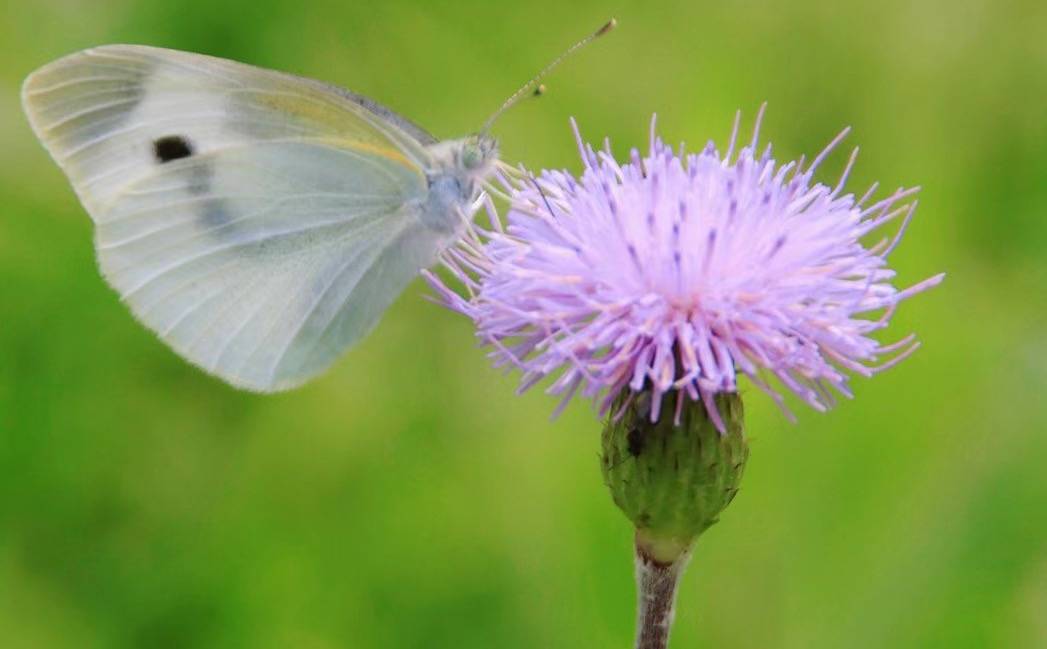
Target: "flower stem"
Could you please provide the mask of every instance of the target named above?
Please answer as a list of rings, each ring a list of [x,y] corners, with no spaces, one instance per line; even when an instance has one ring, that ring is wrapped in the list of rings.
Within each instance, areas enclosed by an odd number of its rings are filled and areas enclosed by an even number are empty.
[[[678,554],[674,559],[663,561],[655,557],[645,544],[638,537],[635,557],[638,605],[636,649],[666,649],[674,615],[675,600],[679,578],[686,566],[690,557],[690,552],[686,550]]]

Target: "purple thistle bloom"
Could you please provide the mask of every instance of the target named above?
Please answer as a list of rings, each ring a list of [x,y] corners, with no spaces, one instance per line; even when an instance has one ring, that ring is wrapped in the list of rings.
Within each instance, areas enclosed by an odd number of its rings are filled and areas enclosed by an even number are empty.
[[[814,170],[846,134],[844,130],[806,169],[802,160],[778,166],[769,148],[756,152],[761,109],[751,143],[736,152],[738,117],[724,156],[710,142],[700,154],[675,152],[655,136],[652,118],[650,149],[644,158],[635,148],[624,165],[614,160],[608,144],[599,153],[584,144],[572,120],[585,168],[580,179],[560,170],[500,179],[511,199],[505,230],[488,200],[492,229],[472,228],[462,242],[445,255],[444,263],[464,286],[466,296],[453,292],[431,273],[426,276],[444,304],[473,319],[480,339],[492,346],[496,363],[522,369],[521,392],[549,375],[558,375],[547,391],[564,397],[557,412],[578,392],[599,402],[602,414],[624,393],[651,390],[651,421],[658,420],[663,395],[675,391],[677,418],[686,400],[701,400],[721,431],[724,426],[711,398],[717,392],[737,392],[739,372],[768,394],[792,418],[770,377],[819,411],[835,403],[830,388],[850,398],[845,371],[867,376],[900,362],[919,346],[913,335],[883,345],[869,335],[886,327],[898,303],[943,281],[942,273],[900,291],[890,282],[895,274],[886,264],[915,210],[916,202],[905,203],[918,189],[902,189],[870,204],[876,184],[860,198],[842,191],[858,150],[833,188],[813,181]],[[861,238],[900,216],[903,221],[895,234],[867,248]]]

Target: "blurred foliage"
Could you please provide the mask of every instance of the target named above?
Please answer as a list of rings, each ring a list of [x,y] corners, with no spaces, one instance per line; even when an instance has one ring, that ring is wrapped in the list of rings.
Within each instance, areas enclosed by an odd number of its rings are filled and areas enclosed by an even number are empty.
[[[856,379],[857,398],[824,416],[805,409],[793,427],[755,390],[747,401],[753,455],[741,495],[701,542],[682,590],[674,647],[738,648],[1047,647],[1047,219],[1047,4],[1039,0],[840,3],[827,0],[632,3],[354,2],[283,0],[8,0],[0,9],[0,567],[0,645],[6,649],[136,647],[208,648],[625,647],[631,641],[634,608],[629,527],[603,490],[597,460],[600,424],[581,401],[551,424],[552,400],[539,392],[514,397],[514,380],[490,369],[465,320],[423,301],[419,282],[397,303],[374,334],[321,379],[295,392],[266,398],[237,392],[189,367],[136,323],[95,271],[89,219],[24,122],[18,86],[31,69],[71,51],[107,42],[133,42],[195,50],[324,79],[370,95],[448,137],[470,132],[532,71],[614,12],[622,26],[548,79],[549,95],[512,111],[497,127],[507,161],[579,169],[567,118],[574,115],[589,138],[611,137],[619,152],[644,143],[652,111],[665,138],[724,142],[735,110],[770,105],[764,132],[781,158],[816,152],[847,123],[862,147],[853,187],[922,183],[921,208],[893,262],[906,286],[942,269],[950,273],[945,285],[901,308],[894,333],[916,330],[926,344],[912,360],[872,381]],[[838,152],[823,171],[829,180],[847,157]]]

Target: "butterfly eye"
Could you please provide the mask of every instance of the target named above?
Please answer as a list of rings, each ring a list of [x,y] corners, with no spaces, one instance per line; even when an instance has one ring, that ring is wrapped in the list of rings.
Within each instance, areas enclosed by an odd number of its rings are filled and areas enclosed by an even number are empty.
[[[465,146],[463,149],[461,159],[463,167],[468,170],[472,170],[475,169],[481,165],[484,157],[483,153],[478,146],[470,144]]]

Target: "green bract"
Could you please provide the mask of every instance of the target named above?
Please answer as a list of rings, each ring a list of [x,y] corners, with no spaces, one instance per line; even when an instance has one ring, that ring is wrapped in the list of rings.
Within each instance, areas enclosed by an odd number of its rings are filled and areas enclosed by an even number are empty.
[[[650,422],[650,397],[646,393],[634,398],[620,417],[610,418],[604,430],[602,448],[602,473],[616,504],[636,526],[638,543],[655,561],[672,562],[688,550],[697,536],[717,521],[720,514],[736,495],[749,453],[743,430],[743,410],[741,398],[737,393],[716,394],[715,403],[727,427],[724,435],[718,431],[701,402],[689,401],[683,407],[678,422],[674,422],[672,396],[666,396],[658,422]]]

